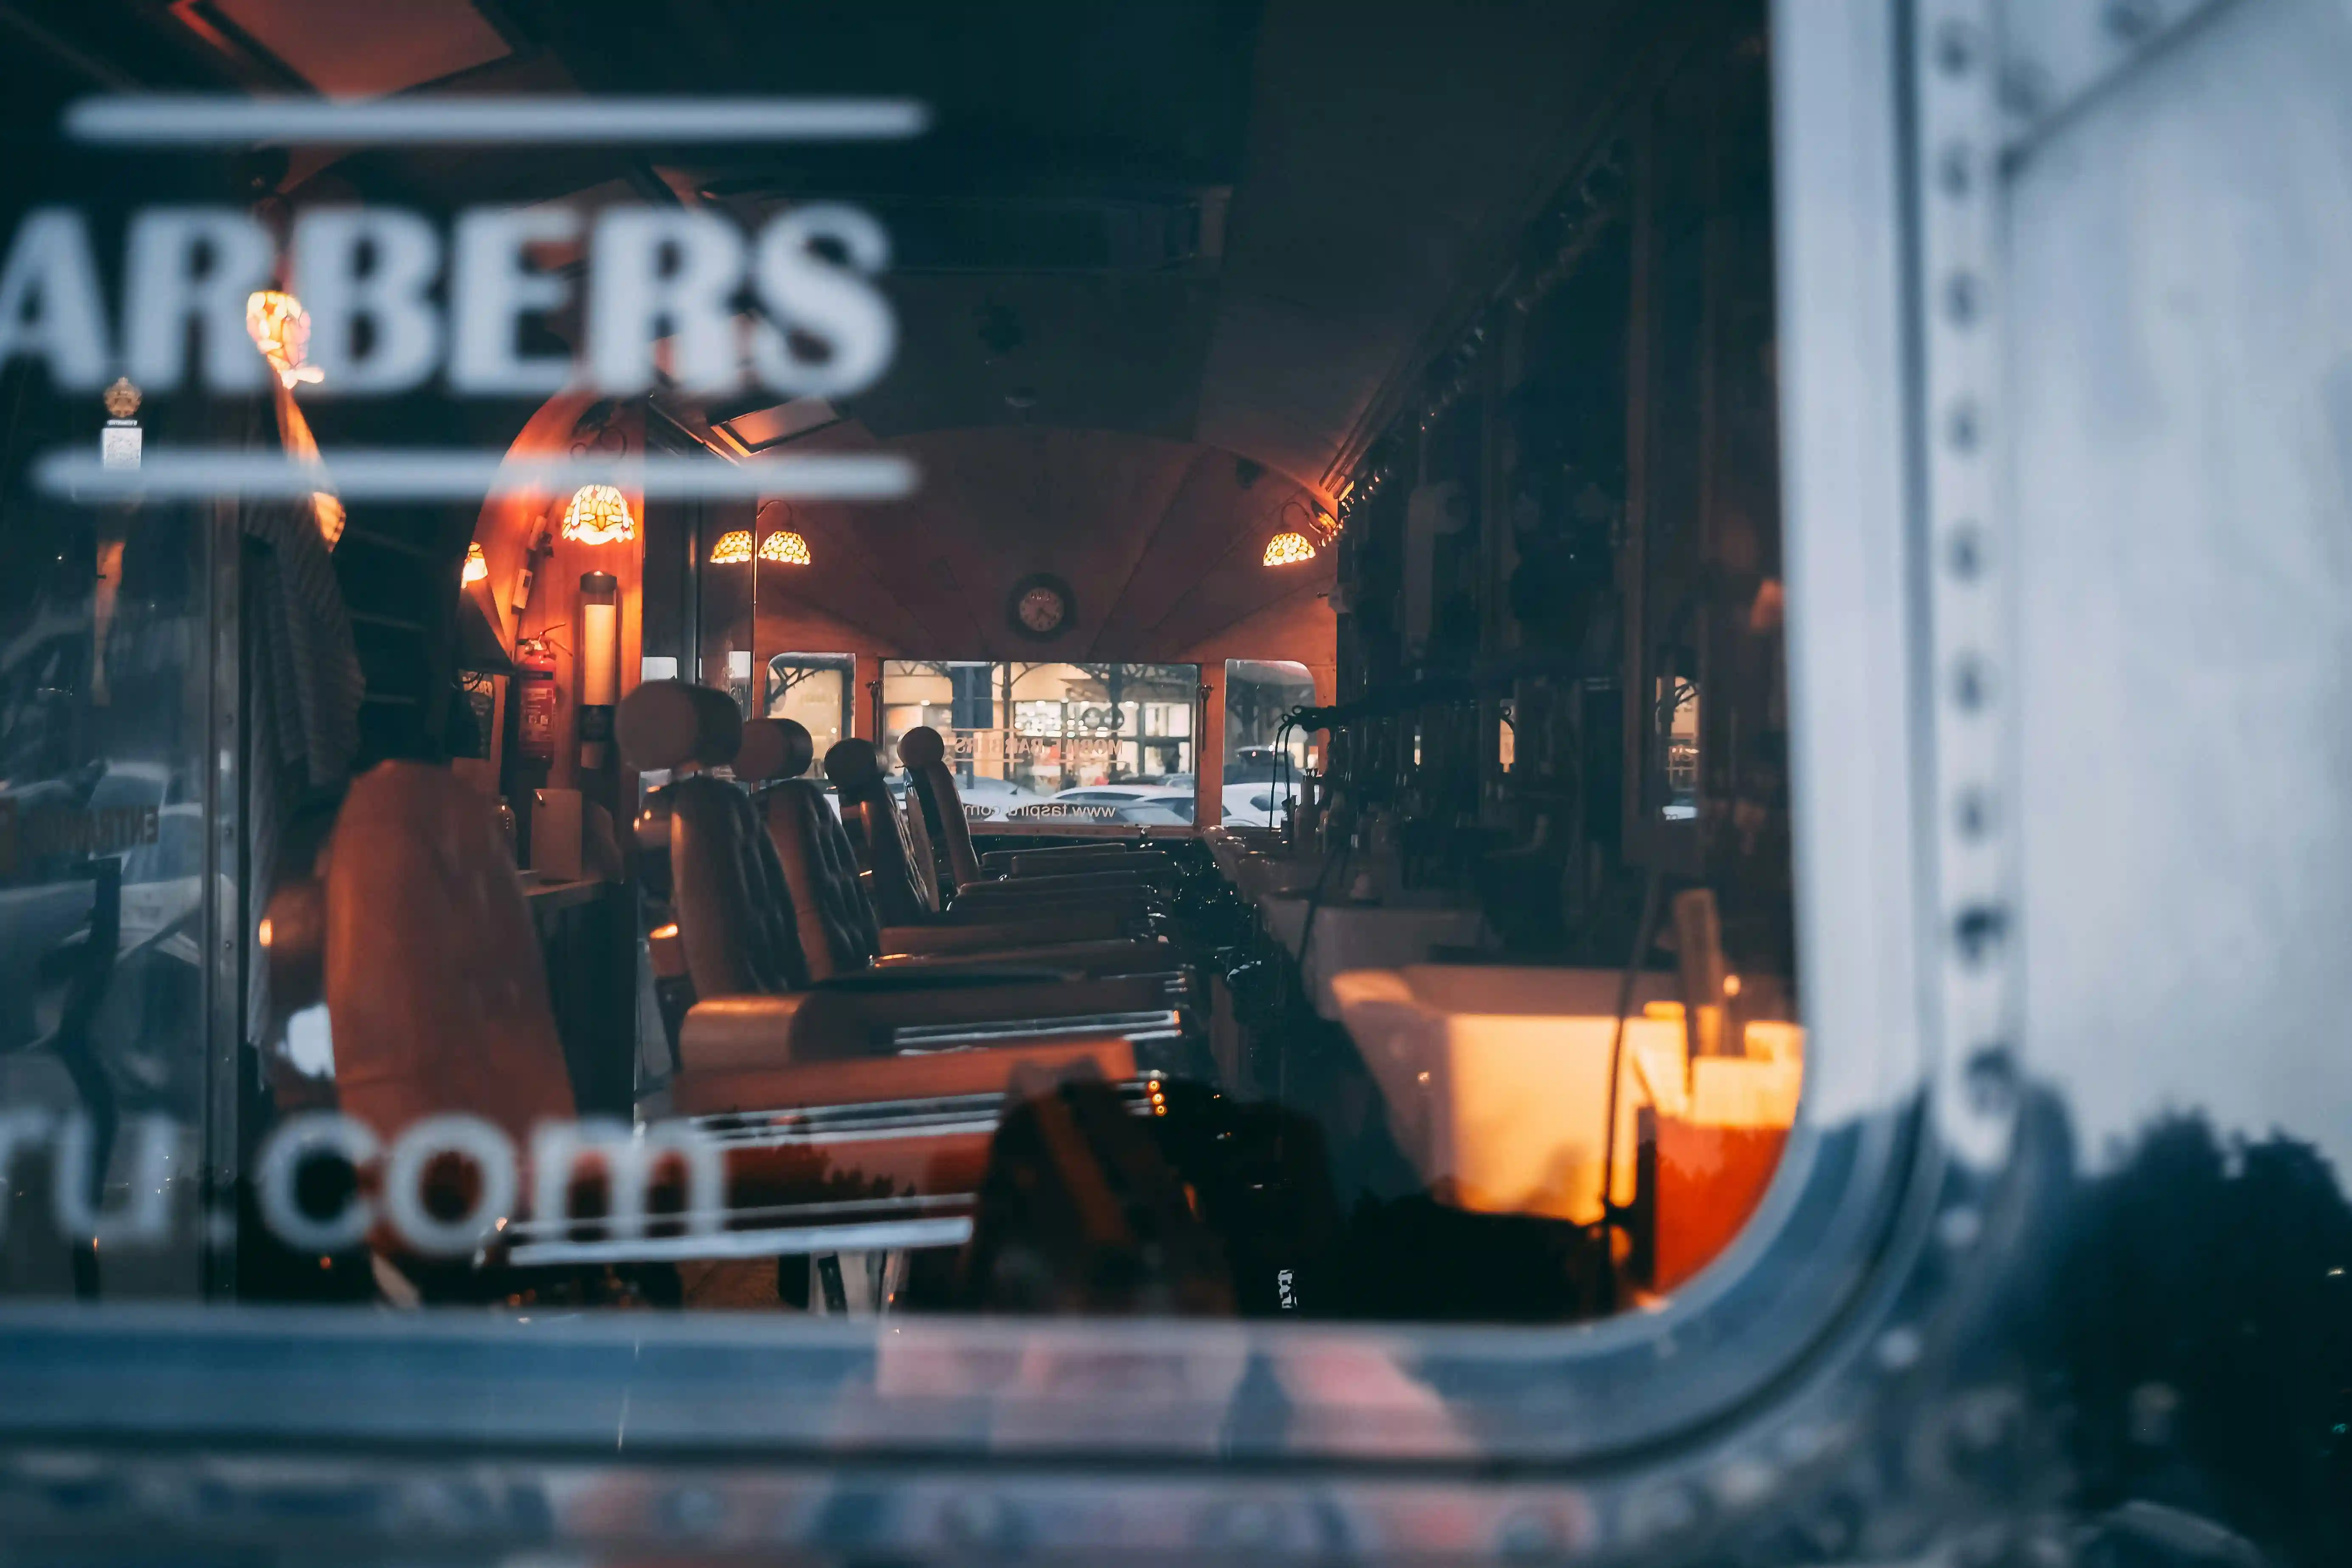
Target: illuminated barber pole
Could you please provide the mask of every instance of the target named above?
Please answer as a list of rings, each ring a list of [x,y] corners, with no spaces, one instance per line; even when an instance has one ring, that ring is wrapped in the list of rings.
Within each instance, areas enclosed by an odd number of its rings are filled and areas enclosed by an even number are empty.
[[[619,656],[617,581],[612,574],[590,571],[581,577],[580,716],[581,766],[593,769],[604,765],[619,679]]]

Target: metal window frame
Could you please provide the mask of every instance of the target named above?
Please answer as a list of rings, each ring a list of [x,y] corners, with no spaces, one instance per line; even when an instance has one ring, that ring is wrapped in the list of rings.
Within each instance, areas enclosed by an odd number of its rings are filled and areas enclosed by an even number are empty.
[[[2000,679],[2011,642],[1998,247],[2006,162],[2129,60],[2054,50],[2063,90],[2021,93],[2000,45],[2012,29],[2080,40],[2092,0],[1777,0],[1773,20],[1777,210],[1798,893],[1811,1058],[1800,1121],[1760,1214],[1727,1255],[1661,1310],[1564,1329],[1148,1322],[592,1319],[523,1327],[465,1318],[283,1310],[0,1310],[0,1442],[175,1443],[336,1454],[427,1448],[436,1457],[765,1463],[862,1510],[764,1514],[758,1540],[842,1548],[1001,1542],[1103,1545],[1145,1504],[1183,1509],[1198,1547],[1312,1551],[1375,1535],[1410,1486],[1460,1483],[1456,1549],[1591,1552],[1693,1548],[1858,1454],[1950,1344],[2013,1213],[2020,1089],[2015,850],[2001,804],[2016,771],[2015,726]],[[676,1487],[648,1480],[642,1521],[656,1535]],[[1856,714],[1901,745],[1858,752]],[[1391,1397],[1349,1371],[1392,1376]]]

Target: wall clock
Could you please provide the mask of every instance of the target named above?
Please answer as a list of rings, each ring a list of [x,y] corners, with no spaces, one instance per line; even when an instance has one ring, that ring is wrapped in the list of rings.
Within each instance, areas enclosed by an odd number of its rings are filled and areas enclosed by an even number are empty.
[[[1076,616],[1073,592],[1065,581],[1050,574],[1034,574],[1015,584],[1009,597],[1007,610],[1009,625],[1016,634],[1038,642],[1052,640],[1066,630]]]

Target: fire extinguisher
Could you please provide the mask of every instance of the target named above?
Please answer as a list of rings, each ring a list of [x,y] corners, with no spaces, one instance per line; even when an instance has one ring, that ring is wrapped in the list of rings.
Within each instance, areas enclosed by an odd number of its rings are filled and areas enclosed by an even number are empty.
[[[515,683],[518,717],[518,749],[521,760],[544,767],[552,763],[557,727],[556,665],[553,651],[543,638],[530,637],[521,639],[517,645]]]

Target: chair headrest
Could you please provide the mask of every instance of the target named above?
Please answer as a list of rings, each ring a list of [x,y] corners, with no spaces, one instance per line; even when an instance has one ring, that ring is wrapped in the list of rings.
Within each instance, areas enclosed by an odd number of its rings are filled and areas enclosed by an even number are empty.
[[[883,772],[876,748],[871,742],[863,738],[851,737],[835,743],[827,752],[824,759],[824,771],[829,780],[845,790],[866,784]]]
[[[691,760],[708,765],[729,763],[735,757],[742,738],[743,723],[740,710],[726,693],[674,679],[639,684],[620,704],[614,715],[614,732],[624,756],[635,771],[652,772],[673,769]]]
[[[744,722],[741,741],[732,763],[738,781],[751,783],[799,777],[805,773],[814,756],[813,737],[804,726],[790,719],[757,719]]]
[[[898,750],[901,763],[911,769],[924,768],[941,761],[945,754],[944,740],[937,731],[928,726],[919,726],[906,732],[899,741]]]

